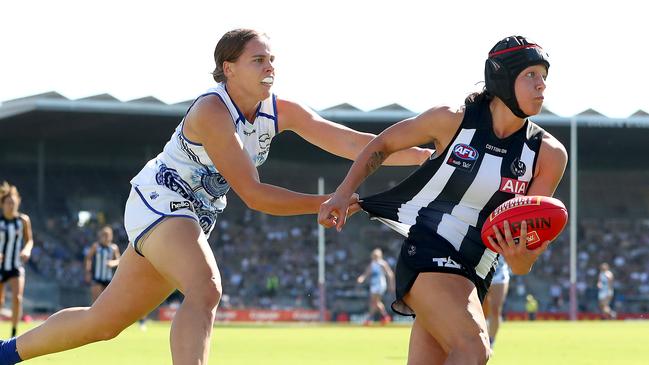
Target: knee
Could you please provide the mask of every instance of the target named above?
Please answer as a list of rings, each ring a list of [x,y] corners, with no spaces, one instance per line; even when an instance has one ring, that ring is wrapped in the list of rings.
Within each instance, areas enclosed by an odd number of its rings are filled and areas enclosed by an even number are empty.
[[[222,295],[222,287],[220,281],[213,278],[194,285],[185,294],[185,301],[189,301],[196,305],[200,306],[203,309],[211,311],[215,310],[219,303]]]
[[[487,333],[482,333],[479,335],[466,336],[456,341],[450,352],[456,351],[462,353],[470,359],[467,363],[478,364],[486,364],[490,357],[491,351],[489,339]]]
[[[13,297],[13,302],[17,304],[21,304],[23,301],[23,296],[24,295],[20,294]]]
[[[131,323],[126,323],[118,318],[92,308],[86,308],[86,320],[88,325],[86,333],[88,342],[106,341],[117,337]]]

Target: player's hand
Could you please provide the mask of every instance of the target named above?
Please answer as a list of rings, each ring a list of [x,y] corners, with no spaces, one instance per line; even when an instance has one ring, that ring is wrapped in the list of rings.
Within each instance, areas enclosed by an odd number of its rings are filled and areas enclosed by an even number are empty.
[[[358,206],[359,196],[355,193],[350,196],[346,196],[336,191],[332,196],[321,205],[318,214],[318,223],[327,228],[335,227],[339,231],[342,229],[351,210],[351,214],[353,214],[360,210],[360,206]]]
[[[513,273],[517,275],[525,275],[529,272],[533,264],[537,259],[547,248],[551,241],[544,242],[539,248],[532,250],[528,249],[524,239],[527,235],[527,225],[525,220],[521,221],[520,235],[520,239],[523,240],[522,244],[518,244],[513,237],[508,220],[503,222],[503,232],[502,234],[496,225],[492,226],[497,240],[494,240],[490,235],[488,239],[492,246],[498,254],[504,256],[505,260],[511,268]]]
[[[20,258],[23,263],[25,263],[30,259],[31,255],[31,251],[26,251],[24,250],[20,252]]]

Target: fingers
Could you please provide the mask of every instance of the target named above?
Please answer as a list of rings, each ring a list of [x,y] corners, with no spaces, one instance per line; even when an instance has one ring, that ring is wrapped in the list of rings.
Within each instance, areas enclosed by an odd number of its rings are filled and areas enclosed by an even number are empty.
[[[540,247],[534,250],[533,251],[535,255],[537,257],[547,250],[551,242],[552,241],[545,241]]]
[[[504,253],[501,251],[503,251],[500,245],[496,242],[495,242],[491,236],[488,236],[487,238],[492,247],[496,253],[500,254]]]
[[[347,210],[345,210],[344,214],[342,214],[339,216],[337,218],[336,230],[339,232],[343,229],[342,228],[346,222],[347,214]]]
[[[527,245],[527,224],[526,220],[523,220],[520,225],[520,231],[519,240],[519,244],[522,240],[525,244],[526,247]]]

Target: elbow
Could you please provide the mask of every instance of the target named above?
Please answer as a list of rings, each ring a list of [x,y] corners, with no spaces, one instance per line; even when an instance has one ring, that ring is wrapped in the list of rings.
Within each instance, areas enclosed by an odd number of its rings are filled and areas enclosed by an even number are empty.
[[[242,194],[239,194],[240,197],[249,209],[266,213],[266,207],[263,201],[263,198],[259,192],[259,189],[253,187],[249,189],[246,189],[246,192]]]

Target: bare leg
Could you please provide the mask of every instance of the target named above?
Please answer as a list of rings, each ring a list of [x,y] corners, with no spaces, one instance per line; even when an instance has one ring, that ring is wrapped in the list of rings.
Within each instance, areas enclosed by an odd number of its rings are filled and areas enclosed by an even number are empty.
[[[205,236],[196,222],[186,218],[172,218],[164,221],[146,238],[141,248],[142,252],[163,276],[184,294],[185,298],[174,318],[171,330],[171,350],[174,364],[206,364],[209,356],[209,346],[216,308],[219,302],[221,293],[221,280],[215,259]]]
[[[154,309],[172,292],[173,288],[153,267],[147,260],[138,256],[130,246],[123,255],[115,276],[110,284],[94,304],[90,307],[69,308],[58,312],[50,317],[47,321],[17,338],[17,350],[23,360],[47,354],[63,351],[101,340],[111,339],[139,318]]]
[[[9,284],[11,288],[12,292],[12,331],[16,331],[18,323],[22,315],[23,303],[23,296],[25,279],[24,275],[19,275],[21,276],[14,277],[9,280]],[[12,334],[15,336],[15,333]]]
[[[495,339],[502,321],[502,311],[508,290],[508,283],[503,283],[499,284],[492,284],[490,288],[487,296],[489,299],[489,311],[488,320],[489,326],[488,325],[490,341],[491,339],[492,343]]]
[[[460,364],[464,365],[485,364],[488,360],[490,352],[486,323],[482,309],[475,286],[467,278],[458,275],[441,273],[420,273],[409,293],[404,297],[404,301],[413,309],[417,316],[417,321],[424,328],[443,350],[448,355],[443,364]],[[419,354],[420,349],[411,347],[409,357],[414,360],[422,359],[424,355]],[[436,344],[429,344],[420,351],[427,351]]]
[[[447,357],[446,353],[442,348],[434,337],[432,337],[420,323],[420,319],[416,318],[411,331],[409,346],[409,353],[407,365],[439,365],[443,364]]]

